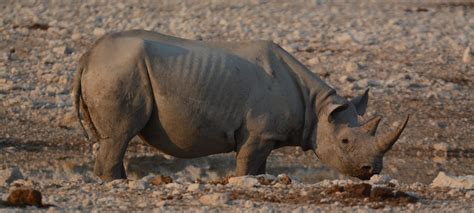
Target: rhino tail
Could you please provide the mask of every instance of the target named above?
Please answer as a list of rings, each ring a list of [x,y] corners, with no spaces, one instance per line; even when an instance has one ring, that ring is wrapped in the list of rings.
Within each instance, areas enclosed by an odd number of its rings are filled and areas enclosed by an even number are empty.
[[[85,53],[79,61],[78,65],[73,81],[73,86],[72,93],[74,105],[74,109],[76,113],[79,123],[83,131],[83,134],[89,142],[91,139],[85,126],[88,126],[91,132],[95,138],[99,138],[99,135],[91,119],[90,114],[82,96],[81,83],[82,74],[86,68],[86,64],[89,53]],[[81,118],[81,109],[83,117],[83,121]]]

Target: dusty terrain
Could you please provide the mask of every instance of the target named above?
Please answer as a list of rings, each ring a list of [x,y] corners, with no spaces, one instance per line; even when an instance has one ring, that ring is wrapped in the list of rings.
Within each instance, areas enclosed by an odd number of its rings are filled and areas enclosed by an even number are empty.
[[[364,1],[352,2],[315,0],[311,1],[282,1],[244,0],[231,3],[223,0],[205,1],[87,1],[26,1],[0,1],[0,170],[18,167],[24,179],[0,186],[0,194],[3,201],[15,187],[31,187],[43,193],[43,202],[55,210],[183,210],[189,208],[197,210],[272,211],[369,211],[376,209],[387,211],[401,210],[414,211],[474,211],[474,190],[429,186],[441,170],[455,176],[474,175],[474,4],[467,1],[409,1],[413,3],[395,3],[388,1]],[[145,29],[190,39],[235,41],[261,39],[272,40],[285,48],[346,97],[357,95],[370,87],[369,115],[380,114],[385,117],[381,127],[386,129],[400,116],[410,112],[412,116],[407,128],[398,142],[385,158],[382,181],[372,180],[368,186],[358,180],[347,178],[321,164],[313,154],[296,148],[285,148],[273,152],[268,163],[268,173],[273,175],[286,174],[293,180],[290,184],[275,177],[259,178],[247,177],[243,183],[226,184],[224,177],[231,175],[234,165],[233,153],[191,160],[177,159],[160,153],[137,139],[133,140],[127,154],[127,170],[131,181],[119,181],[104,183],[96,179],[91,173],[93,161],[92,142],[86,141],[77,125],[69,95],[72,79],[78,59],[97,38],[108,32],[129,29]],[[170,175],[174,182],[160,185],[149,184],[157,175]],[[28,207],[28,210],[44,210],[37,207]],[[0,203],[0,208],[14,209]]]

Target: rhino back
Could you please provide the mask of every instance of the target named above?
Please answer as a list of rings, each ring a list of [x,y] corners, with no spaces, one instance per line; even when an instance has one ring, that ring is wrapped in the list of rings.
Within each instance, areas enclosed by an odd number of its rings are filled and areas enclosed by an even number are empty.
[[[220,146],[227,151],[232,151],[235,147],[233,133],[241,126],[255,90],[262,84],[266,84],[265,80],[257,83],[257,76],[262,75],[257,66],[235,55],[227,53],[222,50],[202,45],[191,45],[184,43],[174,43],[154,41],[147,41],[145,45],[149,67],[149,73],[161,126],[170,138],[174,145],[186,150],[195,150],[195,146],[206,147],[204,143],[208,143],[209,146]],[[264,75],[259,77],[264,79]]]

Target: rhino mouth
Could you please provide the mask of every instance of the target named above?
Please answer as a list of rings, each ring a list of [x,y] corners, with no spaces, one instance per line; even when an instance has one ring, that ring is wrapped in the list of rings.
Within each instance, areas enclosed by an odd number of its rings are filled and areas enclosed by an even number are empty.
[[[381,170],[380,168],[376,167],[372,168],[371,166],[362,166],[358,175],[356,175],[356,177],[362,180],[369,180],[373,175],[380,174]]]

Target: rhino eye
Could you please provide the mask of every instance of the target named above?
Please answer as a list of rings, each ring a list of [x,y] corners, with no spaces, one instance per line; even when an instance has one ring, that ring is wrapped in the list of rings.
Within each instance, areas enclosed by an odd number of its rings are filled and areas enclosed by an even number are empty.
[[[349,142],[350,141],[346,138],[342,139],[342,141],[343,144],[348,144]]]

